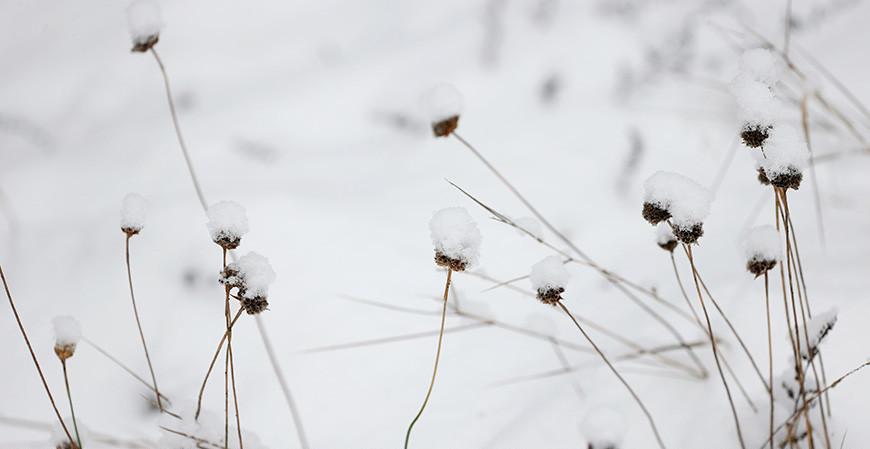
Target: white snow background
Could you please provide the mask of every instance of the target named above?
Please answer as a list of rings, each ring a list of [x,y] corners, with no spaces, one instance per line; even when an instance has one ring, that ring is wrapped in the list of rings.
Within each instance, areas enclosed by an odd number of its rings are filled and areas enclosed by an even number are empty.
[[[376,449],[400,447],[408,424],[420,405],[431,373],[436,336],[327,352],[305,352],[310,348],[436,330],[444,273],[435,267],[427,223],[435,210],[461,205],[471,213],[483,235],[478,271],[501,281],[518,277],[552,251],[495,220],[445,181],[449,179],[510,218],[531,215],[457,139],[434,139],[418,109],[425,89],[446,82],[462,92],[464,108],[457,130],[509,178],[543,214],[597,262],[684,308],[667,253],[656,246],[656,230],[642,219],[643,181],[658,169],[682,173],[711,189],[715,196],[695,256],[704,279],[740,331],[766,375],[767,355],[763,284],[746,271],[740,241],[751,226],[774,223],[771,189],[758,184],[751,151],[738,144],[737,108],[728,88],[743,50],[758,46],[750,28],[782,47],[785,1],[501,0],[162,1],[164,26],[157,48],[169,72],[191,156],[209,202],[232,200],[246,207],[250,227],[238,254],[254,251],[268,257],[277,274],[263,319],[300,410],[313,449]],[[0,261],[62,414],[67,415],[61,368],[53,352],[53,317],[74,315],[84,335],[148,378],[130,304],[118,218],[123,196],[134,191],[148,199],[149,213],[143,231],[131,240],[133,279],[158,382],[179,411],[193,407],[198,387],[224,326],[219,247],[212,242],[174,135],[159,70],[150,54],[130,54],[124,1],[0,1],[0,213]],[[439,374],[431,401],[411,437],[414,449],[585,448],[584,426],[599,409],[616,410],[624,419],[623,449],[655,447],[651,431],[636,404],[595,355],[562,349],[570,362],[584,365],[574,373],[514,381],[562,368],[552,344],[490,326],[446,335]],[[789,194],[813,311],[839,308],[839,321],[822,346],[829,381],[870,357],[870,233],[870,160],[865,153],[824,160],[815,167],[825,226],[821,239],[809,170],[800,189]],[[870,138],[870,122],[806,56],[812,55],[859,98],[870,103],[870,64],[866,60],[870,6],[866,1],[794,0],[791,53],[812,84],[850,117],[862,138]],[[708,345],[696,350],[711,375],[703,381],[636,361],[616,364],[651,409],[670,448],[738,448],[728,405]],[[159,440],[158,415],[147,407],[148,390],[83,341],[68,362],[77,417],[90,431],[127,439]],[[49,433],[7,419],[54,423],[53,415],[5,298],[0,314],[0,448],[49,447]],[[295,430],[252,318],[244,315],[232,334],[242,424],[270,448],[298,448]],[[672,337],[596,273],[573,263],[563,302],[575,312],[649,347],[674,343]],[[543,322],[546,333],[581,345],[587,344],[565,316],[529,296],[464,273],[456,273],[452,301],[485,304],[500,321],[526,327]],[[870,373],[860,372],[831,391],[833,443],[855,449],[870,447]],[[724,351],[760,410],[756,413],[734,392],[749,447],[760,447],[767,437],[767,394],[721,319],[713,318]],[[816,102],[809,103],[815,155],[865,151],[863,143]],[[787,369],[789,355],[777,280],[771,280],[775,375]],[[223,414],[222,374],[217,369],[205,394],[210,412]],[[699,328],[653,303],[690,342],[704,338]],[[631,352],[622,344],[591,328],[590,333],[611,356]],[[407,313],[349,301],[351,296],[429,312]],[[684,256],[675,252],[686,288],[692,279]],[[786,117],[799,129],[800,109],[788,103]],[[795,75],[787,74],[789,93],[801,95]],[[453,315],[447,327],[471,322]],[[684,352],[668,353],[689,364]],[[546,229],[543,237],[563,247]]]

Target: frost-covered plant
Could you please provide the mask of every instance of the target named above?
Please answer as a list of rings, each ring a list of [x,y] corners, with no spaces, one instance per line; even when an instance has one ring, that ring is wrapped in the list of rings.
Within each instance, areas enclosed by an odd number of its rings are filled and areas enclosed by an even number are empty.
[[[667,223],[660,222],[657,226],[656,231],[656,242],[659,247],[666,251],[671,252],[676,248],[678,241],[671,228]]]
[[[645,196],[642,214],[645,219],[652,224],[656,225],[666,220],[670,220],[673,232],[679,241],[688,244],[696,242],[703,234],[703,221],[709,213],[711,196],[708,190],[694,181],[682,175],[670,172],[658,171],[644,182]]]
[[[789,126],[780,126],[771,131],[769,139],[764,148],[764,153],[758,161],[759,167],[763,170],[765,177],[771,185],[784,189],[798,190],[803,177],[803,172],[808,160],[808,154],[806,142],[796,129]]]
[[[268,288],[274,282],[276,275],[267,258],[255,252],[250,252],[233,263],[228,264],[221,272],[219,281],[226,286],[237,289],[237,294],[242,308],[250,315],[257,315],[268,308]]]
[[[757,277],[758,277],[775,267],[777,262],[782,260],[782,255],[779,232],[772,226],[768,225],[751,228],[746,235],[743,242],[744,257],[746,261],[746,269]]]
[[[129,236],[138,234],[144,227],[148,209],[148,201],[140,195],[135,193],[129,193],[123,198],[120,214],[120,226],[122,231]]]
[[[817,355],[819,346],[836,324],[838,317],[838,310],[834,308],[817,315],[806,322],[806,332],[799,325],[799,343],[801,347],[801,357],[805,360],[809,360]]]
[[[532,266],[529,278],[533,288],[537,294],[537,298],[543,303],[555,306],[562,298],[561,295],[565,290],[570,275],[559,256],[552,255],[545,258]]]
[[[159,6],[154,0],[133,0],[129,5],[127,11],[128,26],[130,35],[133,43],[132,52],[145,52],[151,49],[159,40],[159,34],[163,26],[163,22]]]
[[[781,77],[784,69],[784,65],[781,59],[771,51],[764,49],[753,49],[745,51],[741,58],[738,74],[731,84],[731,90],[738,105],[739,117],[742,123],[741,136],[744,144],[752,148],[762,147],[774,125],[779,108],[779,104],[772,90]]]
[[[82,337],[81,327],[78,321],[74,318],[70,316],[58,316],[53,319],[53,324],[55,339],[54,351],[61,360],[65,360],[73,356],[77,346]]]
[[[435,250],[435,260],[436,264],[454,271],[462,271],[475,265],[478,261],[481,241],[481,235],[475,222],[463,207],[452,207],[439,210],[433,216],[429,223],[431,237]]]
[[[432,127],[433,134],[437,137],[447,137],[456,130],[463,107],[463,101],[462,96],[456,88],[448,84],[441,84],[432,88],[425,92],[422,98],[422,103],[424,111]]]
[[[209,206],[207,213],[208,219],[207,226],[213,241],[226,250],[236,249],[240,244],[241,239],[249,230],[245,209],[237,203],[230,201],[222,201]]]

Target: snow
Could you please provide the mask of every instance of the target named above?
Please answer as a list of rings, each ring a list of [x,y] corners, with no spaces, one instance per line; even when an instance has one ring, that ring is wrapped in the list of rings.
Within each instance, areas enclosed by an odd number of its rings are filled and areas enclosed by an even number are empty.
[[[536,238],[542,238],[543,234],[542,226],[540,222],[533,217],[524,216],[519,218],[514,219],[512,221],[523,230],[518,229],[517,228],[517,232],[521,235],[527,236],[528,235],[524,230]]]
[[[436,123],[449,118],[461,115],[463,108],[463,98],[460,92],[453,86],[449,84],[439,84],[423,92],[421,99],[421,105],[425,115],[431,123]]]
[[[744,257],[747,262],[754,261],[782,261],[782,253],[781,242],[779,233],[773,225],[763,225],[754,227],[748,230],[743,242],[743,249]]]
[[[529,277],[531,283],[534,290],[541,292],[542,291],[564,289],[570,279],[570,275],[563,262],[561,257],[553,255],[546,257],[532,266]]]
[[[127,9],[127,15],[129,32],[134,44],[140,44],[144,43],[154,36],[159,35],[163,27],[163,22],[159,5],[155,0],[133,0],[129,5]]]
[[[619,448],[624,438],[625,430],[625,417],[620,413],[615,410],[608,407],[598,407],[589,411],[581,424],[581,431],[588,443],[589,449],[600,449]]]
[[[768,49],[764,48],[756,48],[744,51],[740,59],[740,75],[771,87],[775,86],[781,79],[785,70],[785,63],[779,55]]]
[[[772,129],[767,140],[764,145],[764,154],[759,161],[759,165],[763,168],[769,179],[773,180],[777,176],[784,175],[794,172],[802,172],[808,162],[809,155],[806,143],[801,133],[794,127],[783,124]]]
[[[802,326],[797,327],[800,333],[801,356],[805,359],[808,358],[810,354],[815,355],[818,347],[834,327],[837,322],[838,316],[838,308],[833,308],[822,313],[813,316],[806,324],[806,334]],[[808,352],[806,345],[806,341],[804,335],[807,335],[810,347]]]
[[[776,98],[770,86],[765,83],[744,75],[738,75],[732,82],[730,87],[738,106],[738,117],[745,125],[766,127],[774,124],[781,111],[782,106]]]
[[[120,228],[126,232],[132,232],[137,233],[143,229],[146,220],[148,209],[148,201],[141,195],[134,193],[129,193],[123,198],[120,215]]]
[[[158,446],[162,449],[198,449],[204,447],[211,447],[212,443],[220,447],[224,447],[224,440],[225,430],[223,413],[216,413],[204,409],[197,420],[193,418],[193,412],[181,413],[181,419],[174,419],[164,418],[160,425],[175,432],[164,430]],[[245,448],[256,449],[267,449],[256,435],[242,428],[242,438]],[[229,427],[229,433],[228,449],[239,449],[238,428],[234,426],[235,422],[231,417]],[[193,437],[209,442],[200,444],[187,436],[195,436]],[[189,435],[184,436],[178,433]]]
[[[82,332],[79,322],[74,318],[70,316],[57,316],[52,321],[54,330],[55,340],[55,346],[74,346],[78,344],[82,337]]]
[[[249,230],[248,222],[245,209],[236,202],[228,201],[222,201],[209,206],[207,214],[208,218],[207,227],[210,233],[212,240],[216,242],[222,239],[235,240],[241,239]]]
[[[460,261],[472,268],[478,262],[482,237],[477,225],[464,207],[452,207],[439,210],[433,214],[429,224],[431,238],[436,252],[445,256],[450,259]]]
[[[252,251],[241,257],[233,265],[238,268],[239,274],[245,287],[242,295],[248,298],[263,297],[268,296],[269,286],[276,280],[276,275],[271,265],[266,257]]]
[[[74,441],[78,438],[81,442],[82,447],[89,447],[95,439],[88,428],[82,423],[81,419],[77,416],[76,422],[78,430],[78,435],[76,433],[71,416],[67,415],[62,417]],[[70,441],[61,424],[54,419],[51,425],[50,435],[48,443],[50,448],[67,447]]]
[[[662,171],[657,171],[644,182],[645,202],[654,204],[670,212],[673,225],[679,227],[689,227],[702,223],[709,213],[712,199],[710,193],[707,189],[691,179],[677,173]]]
[[[677,240],[670,226],[666,223],[662,222],[657,225],[656,230],[656,243],[661,246],[674,242]]]

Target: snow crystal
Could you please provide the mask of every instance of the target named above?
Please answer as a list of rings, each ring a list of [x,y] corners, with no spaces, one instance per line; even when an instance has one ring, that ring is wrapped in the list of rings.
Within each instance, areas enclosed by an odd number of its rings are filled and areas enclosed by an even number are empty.
[[[709,213],[711,196],[708,190],[694,181],[682,175],[670,172],[658,171],[645,181],[644,185],[645,191],[645,202],[653,204],[666,210],[672,215],[672,221],[675,226],[689,228],[697,224],[702,223]]]
[[[612,409],[604,407],[600,407],[590,411],[581,424],[581,430],[587,441],[589,448],[596,449],[605,449],[619,447],[623,439],[625,431],[625,418],[618,412]]]
[[[762,48],[757,48],[744,51],[740,60],[740,75],[765,84],[769,86],[774,86],[781,78],[785,69],[785,64],[781,57],[776,53],[770,50]]]
[[[782,257],[779,232],[771,225],[765,225],[752,228],[747,233],[743,242],[744,255],[747,262],[752,261],[780,261]]]
[[[516,225],[534,236],[534,238],[541,239],[543,234],[541,225],[539,221],[535,218],[526,216],[527,217],[522,217],[512,220]],[[516,231],[521,235],[529,235],[519,229]]]
[[[663,246],[676,241],[677,240],[670,226],[665,223],[658,223],[656,231],[656,241],[658,245]]]
[[[739,109],[739,117],[747,126],[754,126],[767,127],[773,124],[780,110],[780,106],[769,86],[762,82],[743,75],[736,77],[731,84],[731,91],[735,98]]]
[[[55,341],[57,346],[77,345],[82,336],[81,328],[77,320],[70,316],[58,316],[53,319],[53,324],[55,337]]]
[[[143,44],[151,40],[160,33],[163,23],[159,6],[154,0],[134,0],[129,5],[127,11],[127,15],[129,31],[134,44]]]
[[[482,238],[477,226],[466,210],[461,207],[444,208],[435,212],[429,224],[430,228],[431,238],[437,254],[442,255],[453,261],[457,261],[469,268],[478,262],[480,246]]]
[[[238,268],[239,274],[243,280],[245,286],[243,296],[247,298],[263,297],[267,296],[269,286],[276,280],[276,275],[267,258],[255,252],[251,252],[241,257],[234,265]]]
[[[560,257],[555,255],[546,257],[532,266],[529,278],[534,289],[539,292],[553,290],[564,289],[570,277],[569,273]]]
[[[223,240],[230,241],[238,241],[249,229],[245,209],[237,203],[230,201],[221,201],[209,207],[207,213],[208,219],[207,226],[213,241],[218,242]]]
[[[799,334],[800,338],[799,343],[801,347],[801,356],[805,359],[809,359],[810,355],[815,356],[818,350],[818,346],[833,328],[837,321],[838,315],[838,310],[833,308],[810,319],[806,324],[806,334],[804,332],[803,326],[798,325]],[[808,340],[803,336],[808,335],[808,339],[810,347],[808,352],[806,345]]]
[[[460,115],[463,108],[463,100],[462,96],[456,88],[448,84],[440,84],[426,91],[421,98],[422,106],[428,120],[432,123],[436,123]]]
[[[147,214],[148,208],[148,201],[140,195],[135,193],[129,193],[123,198],[120,214],[120,228],[126,232],[138,233],[143,228]]]
[[[795,128],[785,125],[780,125],[770,130],[768,138],[764,145],[764,153],[759,162],[768,178],[773,181],[780,176],[803,172],[802,171],[808,162],[809,157],[806,143],[802,136]]]

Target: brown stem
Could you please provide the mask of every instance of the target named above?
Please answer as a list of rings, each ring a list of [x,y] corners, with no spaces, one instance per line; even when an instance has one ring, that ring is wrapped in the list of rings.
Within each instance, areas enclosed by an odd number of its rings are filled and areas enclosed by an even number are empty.
[[[38,373],[41,381],[57,418],[66,436],[69,440],[71,444],[75,444],[74,440],[62,418],[46,380],[42,370],[23,325],[17,310],[1,265],[0,266],[0,277],[3,283],[5,292],[19,328]]]
[[[767,328],[768,350],[769,362],[768,366],[769,386],[768,388],[770,404],[769,429],[769,435],[770,447],[773,448],[774,422],[774,407],[773,380],[773,363],[772,340],[771,319],[770,312],[769,289],[769,281],[767,271],[764,274],[764,281],[765,301]]]
[[[447,306],[452,274],[452,270],[448,268],[447,273],[447,277],[443,297],[443,302],[440,328],[433,371],[429,385],[423,402],[421,407],[407,429],[404,445],[404,449],[408,449],[410,435],[414,426],[424,412],[430,398],[434,385],[437,374],[442,346],[443,338],[443,334],[446,318]]]
[[[227,337],[227,332],[225,331],[219,342],[218,346],[210,363],[206,374],[201,385],[198,397],[195,418],[197,420],[201,412],[204,392],[207,382],[223,347],[223,345]],[[232,328],[236,322],[242,315],[243,309],[240,309],[236,314],[231,323]]]
[[[127,234],[125,241],[125,258],[127,273],[129,289],[134,315],[145,356],[151,377],[157,404],[160,412],[164,411],[160,392],[157,384],[156,377],[152,362],[150,357],[141,323],[137,305],[134,292],[131,270],[130,255],[130,242],[131,234]]]
[[[74,430],[77,442],[78,442],[78,449],[84,449],[81,442],[80,433],[78,427],[72,399],[68,373],[66,359],[61,358],[61,361],[64,378],[65,387],[66,391],[71,414],[71,419],[73,423]]]
[[[587,333],[565,305],[560,300],[557,304],[572,321],[584,337],[627,390],[646,416],[655,436],[659,447],[662,449],[666,448],[655,423],[652,415],[646,407],[643,402],[633,389],[617,370],[607,357],[596,344]]]
[[[236,422],[240,449],[244,449],[242,437],[239,413],[237,392],[235,380],[233,352],[232,349],[232,322],[230,308],[230,288],[227,284],[225,287],[225,312],[227,343],[226,356],[231,380]],[[228,406],[225,410],[225,445],[228,445]],[[227,249],[223,248],[223,269],[225,272],[227,265]],[[225,377],[225,383],[229,380]],[[225,395],[227,392],[225,386]]]

